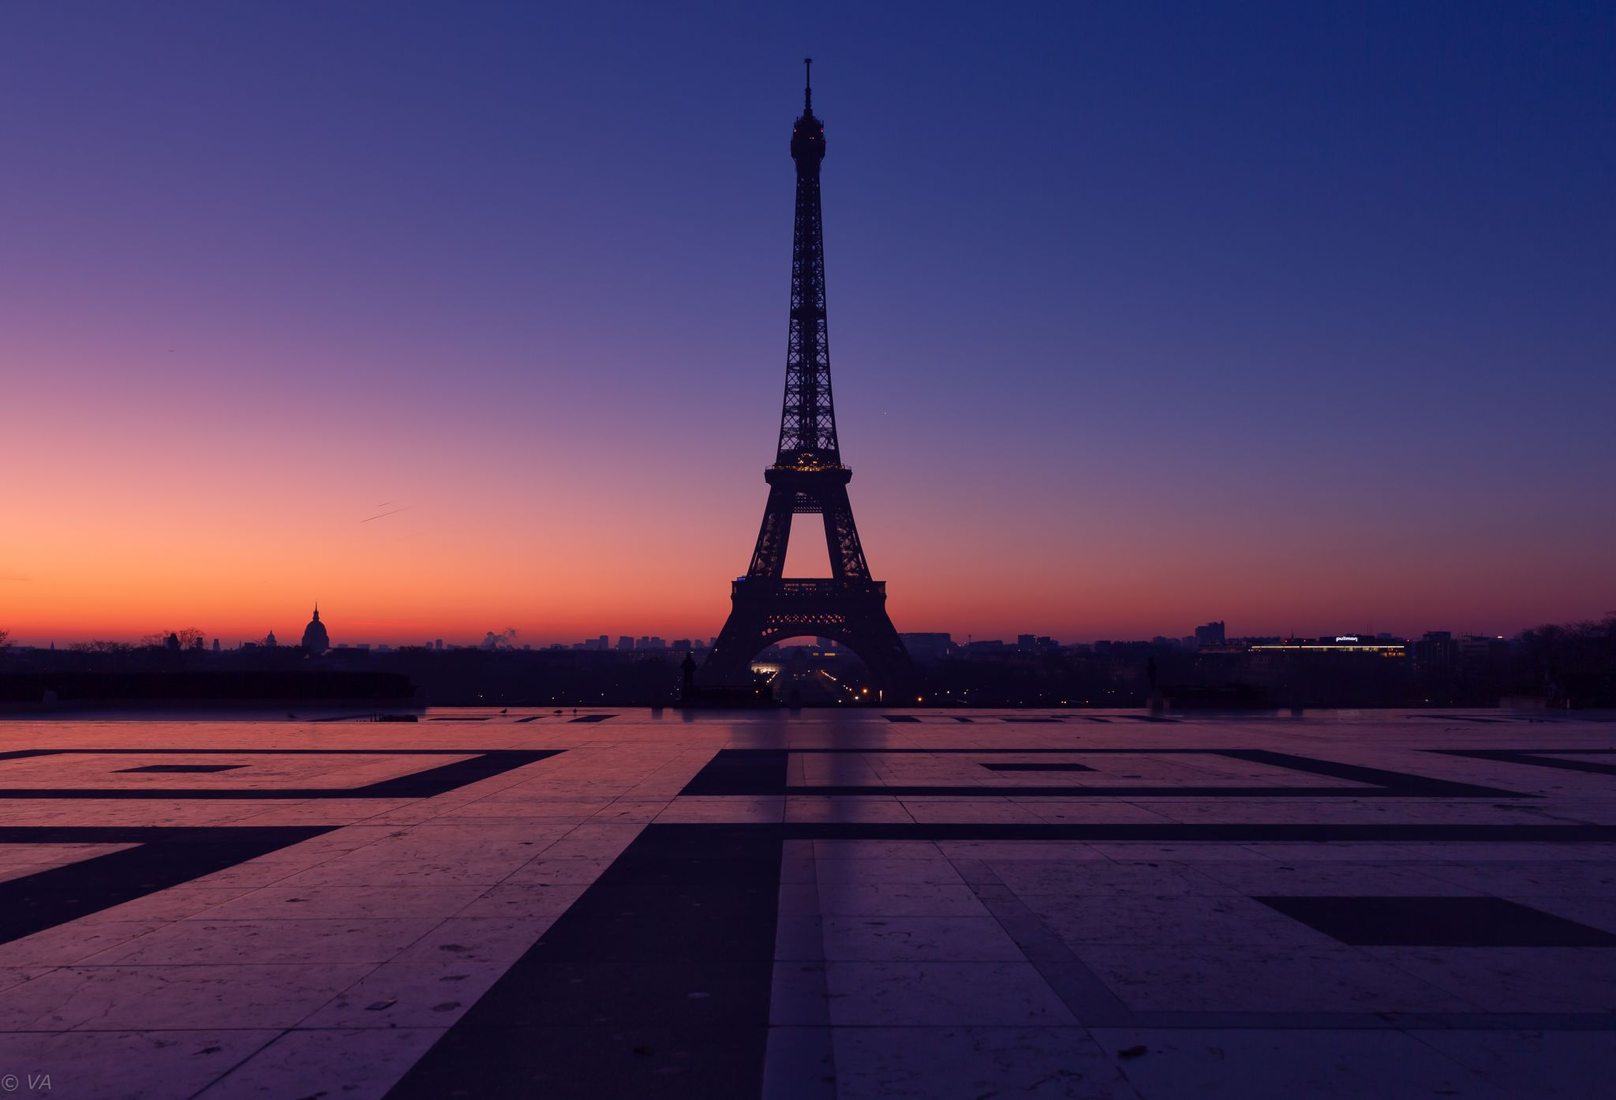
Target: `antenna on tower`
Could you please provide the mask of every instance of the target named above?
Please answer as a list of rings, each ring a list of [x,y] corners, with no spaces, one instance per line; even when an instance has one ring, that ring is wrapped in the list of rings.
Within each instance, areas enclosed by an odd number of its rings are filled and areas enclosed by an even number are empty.
[[[811,73],[812,57],[804,57],[805,71],[805,110],[811,113]]]

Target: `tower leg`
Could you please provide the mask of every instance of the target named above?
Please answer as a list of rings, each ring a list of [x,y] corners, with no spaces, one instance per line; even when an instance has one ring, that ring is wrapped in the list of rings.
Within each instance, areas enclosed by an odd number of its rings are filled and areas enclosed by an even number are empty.
[[[771,486],[753,558],[748,570],[748,576],[777,577],[782,576],[793,519],[795,492],[787,486]]]
[[[731,613],[700,672],[703,686],[744,686],[751,683],[750,663],[758,652],[777,641],[796,636],[827,637],[847,647],[863,661],[873,682],[894,704],[906,701],[914,680],[912,663],[886,611],[884,583],[858,579],[803,580],[750,577],[734,582]]]

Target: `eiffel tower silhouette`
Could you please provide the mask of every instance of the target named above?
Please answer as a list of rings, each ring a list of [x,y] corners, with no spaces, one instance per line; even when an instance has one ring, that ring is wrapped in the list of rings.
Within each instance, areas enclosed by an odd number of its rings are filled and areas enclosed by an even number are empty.
[[[819,171],[825,151],[824,124],[813,114],[811,102],[811,59],[806,59],[805,111],[794,123],[790,149],[796,168],[796,198],[786,382],[777,458],[765,472],[769,493],[756,546],[747,573],[732,584],[732,610],[703,667],[701,680],[709,684],[740,684],[748,681],[750,660],[767,645],[799,634],[834,639],[861,657],[875,684],[888,695],[905,690],[913,678],[910,660],[886,610],[885,583],[872,578],[855,525],[847,490],[852,471],[841,462],[833,405],[827,337],[826,302]],[[831,578],[787,578],[783,573],[793,517],[798,514],[822,515],[832,574]]]

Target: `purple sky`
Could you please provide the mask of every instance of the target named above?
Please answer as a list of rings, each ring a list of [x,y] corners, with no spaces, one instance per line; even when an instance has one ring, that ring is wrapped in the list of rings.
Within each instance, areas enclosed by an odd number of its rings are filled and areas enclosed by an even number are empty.
[[[515,626],[531,642],[600,633],[713,634],[757,532],[783,377],[793,174],[786,148],[806,53],[815,56],[815,110],[828,123],[824,189],[832,362],[855,511],[899,629],[1090,638],[1178,633],[1215,616],[1237,633],[1452,629],[1494,633],[1616,609],[1613,411],[1616,407],[1616,10],[1607,5],[921,5],[815,4],[784,16],[737,5],[34,3],[0,5],[0,436],[5,442],[0,623],[16,640],[138,634],[192,624],[230,638],[297,626],[317,597],[344,634],[405,640]]]

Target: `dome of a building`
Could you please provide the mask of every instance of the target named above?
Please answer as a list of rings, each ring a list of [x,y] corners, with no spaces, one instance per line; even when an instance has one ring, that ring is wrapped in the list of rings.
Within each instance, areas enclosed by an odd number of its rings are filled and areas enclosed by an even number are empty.
[[[329,638],[325,625],[321,622],[317,604],[310,622],[305,629],[302,640],[302,648],[312,656],[319,656],[330,648]]]

